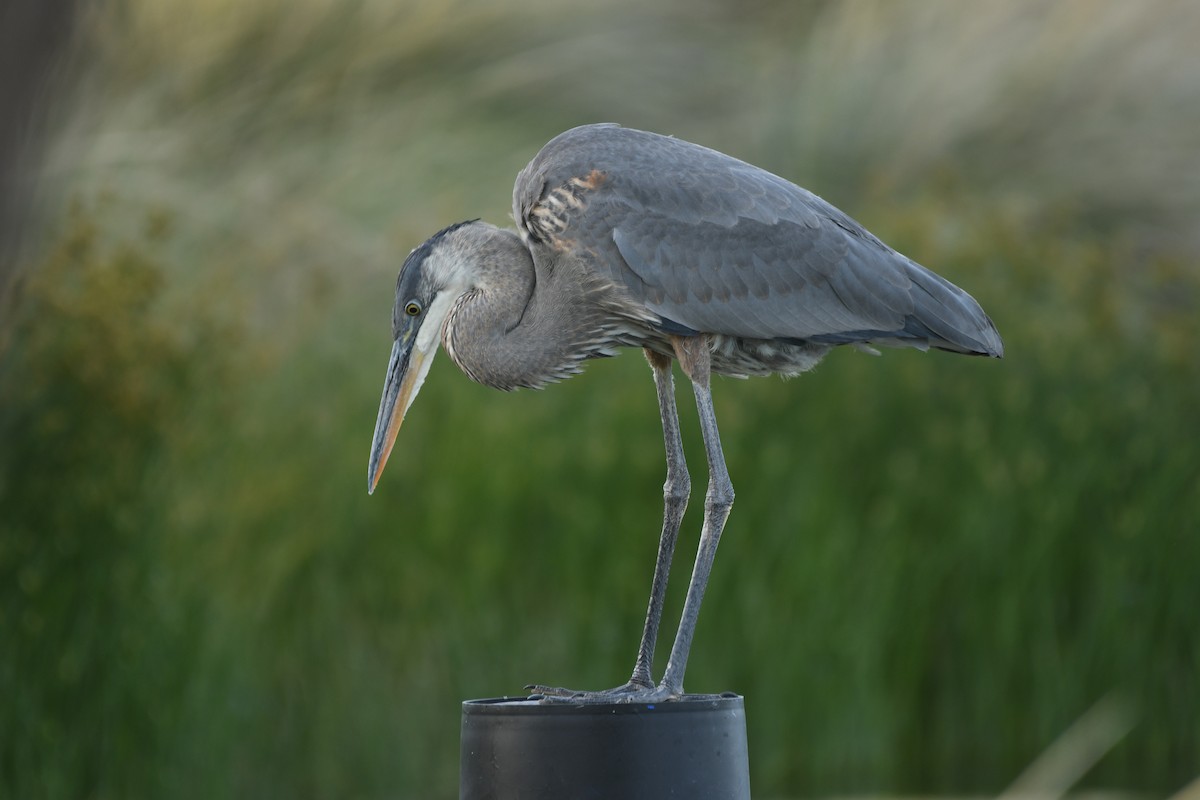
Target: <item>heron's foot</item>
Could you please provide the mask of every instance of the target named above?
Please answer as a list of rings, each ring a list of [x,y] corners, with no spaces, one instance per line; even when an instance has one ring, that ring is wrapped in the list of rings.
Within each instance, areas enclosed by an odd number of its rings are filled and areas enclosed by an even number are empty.
[[[571,704],[657,703],[677,699],[683,694],[681,690],[673,690],[663,685],[656,686],[631,680],[622,686],[600,691],[582,691],[539,685],[529,685],[524,688],[530,692],[531,698],[537,698],[541,703],[552,704],[560,703]]]

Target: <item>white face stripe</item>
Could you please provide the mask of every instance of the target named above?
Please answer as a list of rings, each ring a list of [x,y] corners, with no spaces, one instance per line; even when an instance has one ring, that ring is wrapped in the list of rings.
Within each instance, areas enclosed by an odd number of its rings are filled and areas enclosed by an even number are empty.
[[[423,353],[430,353],[438,346],[443,325],[455,301],[462,291],[458,289],[445,288],[437,293],[432,302],[424,312],[425,317],[417,334],[416,347]]]
[[[443,241],[429,256],[422,267],[430,284],[439,287],[432,301],[424,311],[424,318],[416,339],[416,348],[425,353],[430,353],[438,346],[445,321],[455,301],[467,288],[468,270],[464,262],[466,255],[462,250],[463,244],[453,239]]]

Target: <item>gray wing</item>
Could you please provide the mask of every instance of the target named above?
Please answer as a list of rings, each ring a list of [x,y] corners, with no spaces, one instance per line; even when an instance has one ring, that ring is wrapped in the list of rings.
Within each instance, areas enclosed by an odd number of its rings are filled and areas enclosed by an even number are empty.
[[[606,124],[572,129],[549,142],[519,176],[514,191],[514,218],[529,245],[594,252],[609,278],[665,321],[663,327],[760,339],[792,339],[834,344],[859,342],[939,348],[1000,356],[1003,346],[991,320],[966,292],[889,248],[845,214],[813,194],[773,174],[710,149],[667,137]]]

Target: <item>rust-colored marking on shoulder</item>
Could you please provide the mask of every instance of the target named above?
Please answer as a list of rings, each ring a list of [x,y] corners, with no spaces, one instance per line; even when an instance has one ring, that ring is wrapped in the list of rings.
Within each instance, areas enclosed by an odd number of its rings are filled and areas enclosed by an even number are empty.
[[[547,192],[527,213],[528,228],[539,241],[551,242],[568,228],[571,215],[584,209],[587,204],[585,199],[586,193],[597,190],[608,178],[605,173],[597,169],[593,169],[585,176],[571,178],[565,183]]]
[[[572,185],[585,190],[593,191],[603,184],[607,177],[605,173],[599,169],[593,168],[587,176],[573,178],[568,182]]]

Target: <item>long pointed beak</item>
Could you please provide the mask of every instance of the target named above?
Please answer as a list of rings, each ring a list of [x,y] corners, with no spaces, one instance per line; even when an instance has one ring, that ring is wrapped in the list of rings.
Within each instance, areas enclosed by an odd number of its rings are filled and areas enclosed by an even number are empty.
[[[389,361],[384,388],[375,427],[369,465],[368,493],[373,493],[385,466],[407,410],[418,393],[432,363],[433,353],[425,353],[418,347],[414,347],[417,336],[413,335],[394,342]]]

